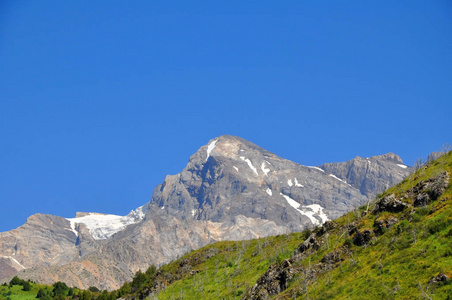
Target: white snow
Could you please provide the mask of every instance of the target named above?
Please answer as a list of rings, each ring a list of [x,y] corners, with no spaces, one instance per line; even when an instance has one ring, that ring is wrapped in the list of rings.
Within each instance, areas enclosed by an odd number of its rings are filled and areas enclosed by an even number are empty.
[[[279,194],[284,197],[289,204],[294,208],[301,214],[309,218],[311,222],[315,225],[319,225],[323,223],[328,220],[328,216],[323,212],[323,208],[319,205],[317,204],[313,204],[305,206],[302,206],[297,202],[288,196],[281,193]],[[318,219],[313,216],[316,215],[322,220],[321,223]]]
[[[192,214],[193,217],[195,215],[196,211],[194,208],[191,212]]]
[[[211,152],[215,147],[218,140],[215,140],[209,144],[207,150],[207,154],[206,161],[207,161],[209,157]]]
[[[241,159],[246,162],[247,162],[248,166],[253,170],[256,175],[258,175],[257,169],[253,166],[252,162],[247,158],[246,158],[243,156],[241,156],[240,159]]]
[[[72,232],[74,232],[75,236],[78,236],[78,233],[75,229],[75,222],[71,221],[70,220],[70,224]]]
[[[407,167],[406,165],[398,164],[396,165],[404,169],[408,168]]]
[[[143,219],[145,214],[145,210],[142,206],[131,212],[127,215],[123,216],[108,214],[104,214],[90,213],[82,217],[70,218],[66,219],[70,221],[72,230],[77,236],[78,234],[75,230],[75,223],[82,223],[86,225],[91,235],[94,239],[99,240],[107,239],[116,233],[124,229],[128,225],[137,223]]]
[[[322,172],[324,172],[324,170],[318,167],[310,166],[307,167],[311,168],[316,169]]]
[[[298,187],[305,187],[299,183],[297,179],[298,178],[294,178],[295,186]]]
[[[293,183],[291,179],[290,178],[287,182],[290,187],[294,186],[293,185]]]
[[[235,166],[233,166],[234,169],[238,172],[239,172],[238,168]]]
[[[15,263],[21,267],[21,268],[26,269],[26,267],[25,267],[17,261],[14,257],[10,256],[0,256],[1,257],[10,259]]]
[[[161,207],[162,211],[165,207],[163,206]]]
[[[272,196],[272,190],[269,188],[268,187],[266,191],[267,193],[268,194],[271,196]]]
[[[334,178],[342,182],[347,184],[345,181],[332,174],[329,174],[329,176]]]
[[[302,206],[301,209],[303,210],[307,210],[305,209],[311,210],[315,213],[313,214],[317,214],[317,216],[321,218],[322,222],[320,223],[323,223],[329,220],[328,216],[323,212],[323,207],[317,204],[310,204],[312,205]]]
[[[261,169],[265,174],[267,176],[269,171],[271,170],[265,167],[265,162],[262,162],[261,167]]]

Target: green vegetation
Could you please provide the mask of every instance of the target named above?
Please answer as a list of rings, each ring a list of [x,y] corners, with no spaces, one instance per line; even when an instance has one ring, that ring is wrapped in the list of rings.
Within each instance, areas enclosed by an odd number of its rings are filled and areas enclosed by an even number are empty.
[[[108,292],[90,288],[87,292],[68,288],[62,285],[44,286],[30,283],[30,291],[24,291],[25,287],[21,279],[15,279],[15,285],[0,286],[0,299],[31,299],[24,295],[40,295],[40,299],[115,299],[120,297],[131,299],[237,299],[259,295],[268,296],[275,299],[452,299],[452,179],[440,190],[441,178],[452,177],[452,151],[437,160],[430,162],[396,186],[384,192],[368,205],[361,207],[338,219],[314,230],[247,241],[219,242],[190,253],[157,269],[154,265],[144,272],[138,271],[131,282],[127,282],[118,291]]]

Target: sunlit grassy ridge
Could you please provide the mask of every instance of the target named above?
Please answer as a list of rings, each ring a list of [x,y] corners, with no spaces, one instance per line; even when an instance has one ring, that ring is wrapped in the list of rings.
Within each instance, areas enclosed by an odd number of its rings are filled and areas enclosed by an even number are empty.
[[[340,226],[329,233],[331,251],[346,244],[350,251],[341,262],[332,265],[330,270],[310,280],[301,274],[292,280],[287,290],[277,296],[276,299],[288,299],[301,296],[312,299],[452,299],[452,283],[428,283],[432,278],[442,273],[452,278],[452,191],[450,180],[446,191],[436,200],[423,207],[409,207],[399,213],[381,212],[373,214],[369,213],[362,217],[360,216],[368,207],[362,207],[358,210],[342,217],[335,222]],[[413,201],[407,192],[421,182],[447,172],[452,175],[452,151],[405,179],[402,183],[386,191],[380,198],[393,194],[404,202],[412,205]],[[343,230],[350,223],[354,223],[358,231],[374,229],[376,220],[385,220],[395,216],[399,221],[380,235],[375,235],[365,246],[355,246],[350,241],[349,232]],[[325,245],[310,259],[313,265],[328,252]],[[298,262],[306,267],[306,259]],[[369,211],[373,209],[372,204]]]

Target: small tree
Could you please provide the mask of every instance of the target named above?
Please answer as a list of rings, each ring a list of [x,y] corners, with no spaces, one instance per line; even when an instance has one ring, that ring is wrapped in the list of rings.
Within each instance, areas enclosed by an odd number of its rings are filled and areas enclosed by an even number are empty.
[[[26,281],[24,281],[23,284],[23,289],[21,290],[25,291],[29,291],[31,290],[31,286],[30,282]]]
[[[448,143],[446,143],[442,145],[441,150],[442,152],[447,153],[452,150],[452,146]]]
[[[424,163],[422,158],[417,158],[414,164],[415,169],[418,170],[422,167]]]
[[[22,285],[24,281],[16,276],[15,275],[11,281],[10,280],[10,285]]]

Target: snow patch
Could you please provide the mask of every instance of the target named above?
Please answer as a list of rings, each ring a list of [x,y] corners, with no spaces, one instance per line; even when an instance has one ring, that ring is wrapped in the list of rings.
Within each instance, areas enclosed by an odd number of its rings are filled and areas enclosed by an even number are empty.
[[[266,191],[268,195],[272,196],[272,190],[269,188],[268,187]]]
[[[246,162],[247,162],[248,166],[253,170],[256,175],[258,175],[257,169],[255,168],[250,160],[242,156],[239,158],[241,159]]]
[[[163,206],[161,207],[162,211],[165,207]]]
[[[194,208],[191,212],[192,216],[194,216],[196,212],[196,211]]]
[[[321,223],[323,223],[329,220],[328,216],[323,212],[323,210],[324,208],[317,204],[310,204],[312,205],[302,206],[301,209],[304,210],[306,214],[307,213],[306,210],[310,210],[311,211],[319,217],[322,219]]]
[[[396,165],[404,169],[408,168],[407,167],[406,165],[398,164]]]
[[[315,225],[319,225],[323,223],[328,220],[329,220],[327,215],[323,212],[323,207],[317,204],[313,204],[305,206],[302,206],[297,202],[288,196],[281,193],[279,194],[284,197],[287,202],[301,214],[309,218],[311,222]],[[316,214],[321,220],[322,221],[320,221],[316,218],[315,217]]]
[[[81,223],[86,225],[91,235],[94,239],[99,240],[107,239],[116,233],[124,229],[126,226],[137,223],[143,219],[145,214],[145,210],[142,206],[125,216],[114,215],[110,214],[104,214],[90,213],[82,217],[70,218],[66,218],[71,224],[71,228],[74,233],[78,236],[78,234],[75,229],[75,223]]]
[[[326,172],[324,170],[318,167],[310,166],[307,167],[311,168],[316,169],[322,172]]]
[[[345,181],[332,174],[329,174],[329,176],[338,180],[342,182],[347,184]]]
[[[287,182],[287,183],[291,188],[293,185],[293,183],[291,179],[290,178]]]
[[[238,168],[235,166],[233,166],[234,169],[238,172],[239,172]]]
[[[75,235],[76,236],[78,237],[78,233],[75,229],[75,222],[71,220],[69,220],[70,222],[71,230]]]
[[[25,267],[17,261],[14,257],[10,256],[0,256],[0,257],[10,259],[19,266],[23,269],[26,269],[26,267]]]
[[[294,178],[295,186],[298,187],[305,187],[299,183],[297,179],[298,178]]]
[[[218,140],[215,140],[209,144],[207,148],[207,153],[206,162],[210,156],[211,151],[214,149]]]
[[[265,167],[265,162],[262,162],[261,167],[261,169],[265,174],[267,176],[269,171],[271,170]]]

